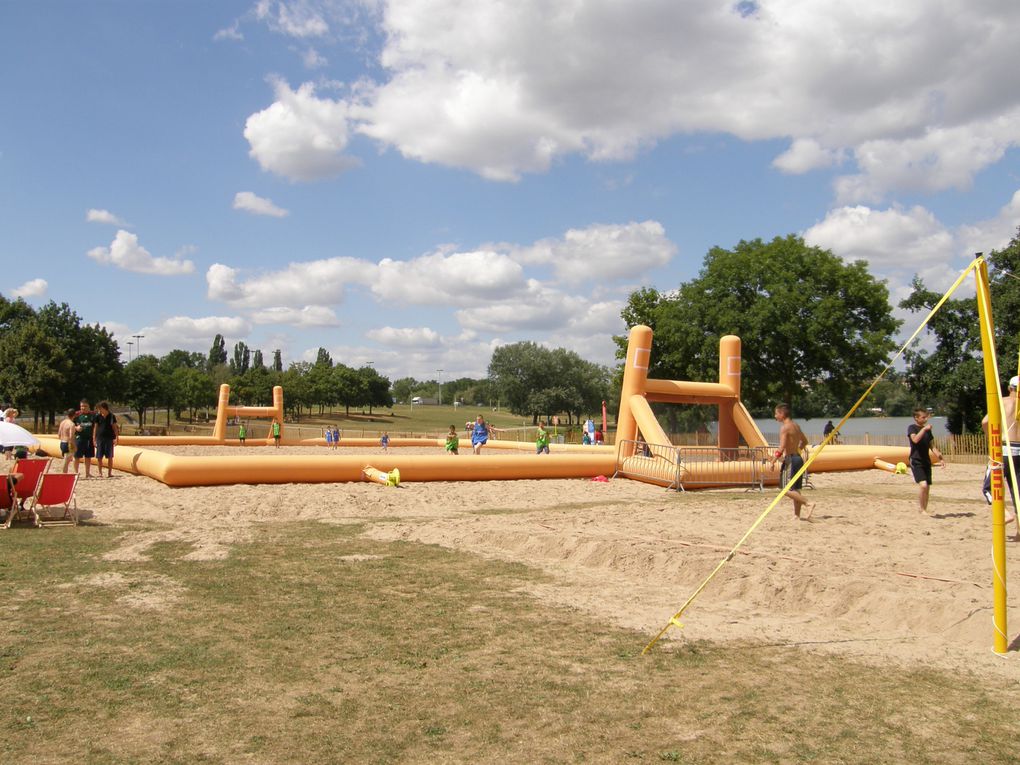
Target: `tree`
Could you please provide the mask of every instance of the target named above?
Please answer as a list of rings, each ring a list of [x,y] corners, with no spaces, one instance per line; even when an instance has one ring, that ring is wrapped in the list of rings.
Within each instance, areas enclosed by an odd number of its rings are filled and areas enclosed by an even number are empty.
[[[392,395],[394,399],[400,402],[406,402],[410,400],[414,391],[418,387],[418,382],[412,377],[406,377],[395,380],[392,385]]]
[[[335,399],[337,401],[345,406],[346,415],[349,416],[351,406],[362,406],[368,402],[369,394],[367,379],[356,370],[344,364],[336,364],[331,371],[331,378]]]
[[[209,352],[208,359],[208,367],[210,371],[215,367],[227,364],[228,358],[225,339],[221,334],[216,334]]]
[[[329,367],[333,367],[333,361],[328,351],[324,347],[319,347],[317,353],[315,364],[318,365],[323,365]]]
[[[282,373],[283,371],[282,357],[280,349],[276,349],[273,354],[273,358],[272,371]]]
[[[849,404],[883,366],[895,346],[891,337],[900,324],[892,316],[887,287],[868,273],[863,260],[848,264],[826,250],[807,246],[800,237],[792,235],[766,243],[761,240],[741,241],[732,251],[716,247],[708,252],[698,277],[669,294],[645,289],[632,294],[622,314],[631,327],[636,320],[650,325],[655,333],[650,376],[671,379],[703,380],[717,378],[719,338],[732,333],[742,338],[744,379],[742,396],[750,408],[768,412],[780,399],[794,404],[811,387],[824,386],[841,406]],[[626,339],[617,337],[621,359]]]
[[[113,399],[120,397],[123,387],[123,369],[118,345],[109,331],[97,324],[91,325],[83,324],[81,318],[65,303],[57,304],[51,301],[38,311],[37,318],[46,333],[67,352],[71,360],[71,366],[65,377],[65,384],[59,392],[60,405],[48,410],[52,422],[57,409],[62,409],[70,402],[77,402],[83,397],[93,402],[106,398]]]
[[[5,332],[0,348],[0,387],[9,401],[24,410],[31,409],[35,415],[35,425],[38,429],[41,414],[61,405],[60,394],[65,388],[71,364],[63,349],[45,330],[39,321],[33,318],[29,320],[20,319],[14,328]]]
[[[233,351],[233,355],[230,361],[230,370],[233,375],[242,375],[247,372],[250,366],[250,351],[247,345],[243,341],[238,341],[235,345]]]
[[[173,370],[170,376],[170,387],[178,418],[182,409],[187,408],[190,413],[190,418],[193,422],[197,408],[214,405],[216,401],[216,388],[208,374],[203,370],[185,366],[180,366]]]
[[[139,413],[139,425],[144,424],[144,416],[147,409],[157,406],[165,400],[167,385],[165,378],[160,374],[156,358],[150,355],[143,355],[132,360],[125,368],[126,385],[125,390],[126,402]]]
[[[935,405],[946,413],[948,430],[952,433],[977,432],[986,407],[980,335],[975,298],[948,299],[939,311],[930,318],[926,331],[935,337],[936,349],[930,352],[923,349],[909,349],[903,354],[908,367],[907,379],[917,399],[916,405]],[[900,303],[900,307],[927,315],[941,298],[941,294],[928,290],[920,278],[914,277],[911,295]]]
[[[252,368],[257,369],[265,369],[265,365],[262,351],[258,348],[254,353],[252,360]]]
[[[552,350],[539,346],[532,342],[521,342],[497,348],[494,352],[489,367],[489,376],[503,403],[515,414],[530,415],[535,423],[539,417],[565,412],[580,419],[582,414],[599,410],[609,391],[610,370],[585,360],[574,352],[560,348]]]

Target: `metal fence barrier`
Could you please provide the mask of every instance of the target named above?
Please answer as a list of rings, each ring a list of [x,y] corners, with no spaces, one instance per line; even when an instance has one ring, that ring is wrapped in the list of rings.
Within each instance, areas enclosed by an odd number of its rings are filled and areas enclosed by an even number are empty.
[[[617,458],[618,464],[617,475],[648,480],[680,491],[709,487],[740,487],[763,490],[766,476],[765,467],[770,451],[769,447],[749,447],[723,448],[707,446],[677,446],[625,440],[618,443]],[[622,459],[622,455],[633,455]]]
[[[672,488],[680,489],[680,469],[681,463],[680,448],[672,445],[651,444],[643,441],[623,440],[617,443],[617,475],[646,480]],[[623,459],[621,455],[633,455]]]

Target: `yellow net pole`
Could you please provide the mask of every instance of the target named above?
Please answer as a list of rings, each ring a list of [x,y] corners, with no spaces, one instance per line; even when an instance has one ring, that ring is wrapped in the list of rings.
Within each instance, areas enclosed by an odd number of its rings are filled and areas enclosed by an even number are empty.
[[[992,500],[993,601],[994,651],[1004,655],[1008,649],[1005,575],[1006,571],[1005,519],[1002,440],[1003,430],[1000,382],[997,368],[987,263],[982,260],[975,272],[977,287],[977,300],[984,365],[988,419],[988,445],[991,468]]]

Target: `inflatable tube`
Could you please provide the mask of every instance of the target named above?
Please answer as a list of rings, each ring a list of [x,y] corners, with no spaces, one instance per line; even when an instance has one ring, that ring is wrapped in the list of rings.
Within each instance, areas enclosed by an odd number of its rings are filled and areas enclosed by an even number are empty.
[[[613,448],[587,448],[584,453],[480,455],[463,455],[457,458],[441,453],[434,455],[402,455],[393,451],[368,456],[327,454],[319,455],[287,455],[273,449],[271,453],[216,457],[175,455],[118,444],[112,464],[116,470],[147,476],[173,487],[249,484],[356,482],[364,480],[363,472],[370,458],[376,470],[388,473],[398,468],[402,481],[457,481],[574,478],[589,478],[599,475],[613,475],[617,463]],[[59,443],[55,437],[43,437],[44,447],[51,454],[59,454]]]
[[[669,444],[670,441],[653,413],[647,400],[643,396],[636,394],[630,397],[630,408],[642,441],[653,444]]]
[[[765,447],[769,446],[767,441],[743,403],[738,400],[733,407],[733,415],[738,432],[748,446],[753,447]]]

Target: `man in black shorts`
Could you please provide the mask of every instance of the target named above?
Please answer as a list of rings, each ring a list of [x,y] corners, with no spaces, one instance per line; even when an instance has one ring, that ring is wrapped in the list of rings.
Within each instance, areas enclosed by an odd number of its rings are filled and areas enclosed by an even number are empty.
[[[808,440],[799,426],[792,420],[790,406],[784,403],[776,406],[774,413],[775,419],[781,424],[780,435],[780,447],[775,453],[771,461],[774,466],[779,458],[783,457],[783,465],[789,476],[794,476],[804,466],[804,460],[800,453],[808,446]],[[786,493],[793,503],[795,517],[809,522],[815,505],[808,502],[801,492],[804,477],[802,473]],[[802,515],[802,509],[806,511]]]
[[[74,418],[75,426],[75,449],[74,462],[75,472],[78,472],[80,463],[84,458],[85,464],[85,477],[90,478],[92,460],[95,456],[95,449],[93,437],[93,431],[95,414],[91,411],[89,401],[82,399],[79,410]]]
[[[916,408],[913,413],[914,423],[908,426],[907,434],[910,447],[910,454],[909,458],[912,475],[919,488],[918,504],[921,513],[927,515],[927,509],[932,479],[932,465],[929,452],[934,453],[940,464],[944,464],[942,453],[935,447],[928,411],[923,408]]]

